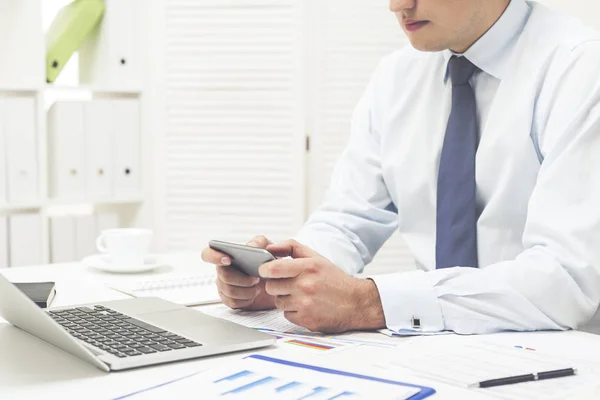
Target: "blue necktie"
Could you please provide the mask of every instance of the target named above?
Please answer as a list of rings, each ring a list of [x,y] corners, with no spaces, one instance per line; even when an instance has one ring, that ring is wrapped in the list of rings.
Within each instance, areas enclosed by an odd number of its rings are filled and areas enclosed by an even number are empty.
[[[476,221],[476,201],[475,158],[478,141],[478,134],[475,95],[469,81],[478,68],[464,57],[453,56],[449,62],[449,73],[452,84],[452,108],[446,131],[439,167],[437,193],[436,268],[461,267],[478,267]]]

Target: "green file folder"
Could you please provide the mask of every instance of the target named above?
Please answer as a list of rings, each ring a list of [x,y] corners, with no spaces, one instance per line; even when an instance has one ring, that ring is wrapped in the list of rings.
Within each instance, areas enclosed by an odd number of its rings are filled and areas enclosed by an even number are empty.
[[[62,8],[52,23],[46,34],[46,68],[47,82],[54,82],[72,55],[81,45],[86,38],[101,20],[104,14],[105,5],[103,0],[77,0]]]

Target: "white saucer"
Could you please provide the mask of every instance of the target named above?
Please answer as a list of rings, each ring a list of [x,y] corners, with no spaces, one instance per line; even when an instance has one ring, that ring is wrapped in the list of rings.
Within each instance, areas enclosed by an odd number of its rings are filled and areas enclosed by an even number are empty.
[[[103,254],[98,254],[86,257],[81,262],[86,266],[91,267],[108,272],[117,273],[135,273],[151,271],[166,264],[160,262],[157,256],[149,255],[145,257],[144,264],[138,265],[133,265],[113,264],[110,259],[110,256]]]

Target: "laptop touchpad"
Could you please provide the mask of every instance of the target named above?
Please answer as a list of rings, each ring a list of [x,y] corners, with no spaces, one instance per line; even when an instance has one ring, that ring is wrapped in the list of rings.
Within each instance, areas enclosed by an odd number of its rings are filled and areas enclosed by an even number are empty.
[[[175,331],[190,327],[201,327],[207,323],[209,319],[205,317],[203,313],[188,309],[180,309],[177,310],[153,313],[143,315],[143,320],[149,323],[154,324],[170,331]]]

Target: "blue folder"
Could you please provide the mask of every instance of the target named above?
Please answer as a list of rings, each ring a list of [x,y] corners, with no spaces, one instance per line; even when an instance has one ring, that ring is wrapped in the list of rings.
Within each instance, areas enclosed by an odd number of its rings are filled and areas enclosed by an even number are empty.
[[[435,394],[435,390],[432,388],[396,381],[369,376],[342,371],[305,364],[293,362],[285,360],[273,358],[257,354],[246,357],[247,358],[251,358],[299,368],[303,368],[319,372],[330,374],[350,377],[360,379],[373,381],[405,387],[416,388],[420,390],[419,392],[409,398],[409,400],[420,400]]]
[[[352,378],[372,381],[404,387],[415,388],[420,391],[408,399],[410,400],[420,400],[435,394],[435,390],[433,388],[415,385],[398,381],[389,380],[375,377],[326,368],[305,364],[255,354],[245,357],[268,362],[299,368],[303,368],[322,373],[348,377]],[[175,383],[182,380],[186,379],[205,371],[201,371],[147,388],[145,388],[129,394],[115,398],[114,400],[120,400],[132,397],[145,392]],[[257,382],[252,383],[252,385],[256,384]],[[261,382],[268,378],[264,378]]]

